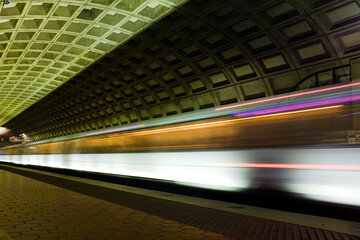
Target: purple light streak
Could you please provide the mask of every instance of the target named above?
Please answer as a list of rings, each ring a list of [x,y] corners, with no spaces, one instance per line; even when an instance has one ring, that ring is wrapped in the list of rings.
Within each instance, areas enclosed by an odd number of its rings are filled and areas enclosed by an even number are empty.
[[[282,112],[286,112],[291,111],[304,109],[324,106],[333,105],[350,102],[359,101],[360,101],[360,94],[355,94],[351,95],[337,97],[327,98],[322,99],[310,101],[291,104],[260,109],[253,110],[232,114],[232,116],[236,116],[247,117],[263,115]]]

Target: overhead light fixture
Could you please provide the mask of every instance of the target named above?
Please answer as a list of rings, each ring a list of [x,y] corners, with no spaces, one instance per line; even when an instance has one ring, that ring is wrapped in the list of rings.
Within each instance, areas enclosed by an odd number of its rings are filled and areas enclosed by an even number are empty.
[[[5,133],[9,131],[10,130],[4,127],[0,127],[0,134],[1,134]]]
[[[43,2],[32,2],[31,5],[34,6],[42,6],[43,4]],[[7,0],[5,0],[5,1],[6,1]]]
[[[134,23],[138,21],[138,19],[134,17],[131,17],[129,20],[129,21]]]
[[[160,3],[156,0],[154,2],[154,0],[148,4],[148,7],[152,8],[153,9],[154,9],[160,5]]]

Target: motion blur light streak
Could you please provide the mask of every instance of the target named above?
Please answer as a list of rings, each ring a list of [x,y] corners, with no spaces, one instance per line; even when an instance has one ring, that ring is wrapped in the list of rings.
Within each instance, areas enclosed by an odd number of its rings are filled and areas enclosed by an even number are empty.
[[[300,113],[309,112],[315,111],[324,110],[335,108],[343,107],[345,105],[337,105],[333,106],[317,108],[314,108],[310,109],[302,110],[287,112],[278,113],[265,115],[256,116],[243,118],[239,119],[240,120],[247,120],[261,118],[276,116],[285,115]],[[240,115],[235,115],[238,116]]]
[[[151,134],[161,132],[167,132],[179,130],[194,129],[206,127],[213,125],[230,123],[231,122],[237,121],[240,119],[233,119],[231,120],[225,120],[217,121],[206,123],[195,124],[186,126],[172,127],[165,128],[153,130],[144,131],[132,133],[128,133],[131,135],[140,135]],[[120,138],[118,137],[113,137],[116,138]]]
[[[96,154],[41,154],[19,155],[0,155],[0,161],[22,164],[28,164],[49,167],[120,175],[156,179],[184,185],[231,191],[240,191],[251,188],[263,187],[262,183],[275,189],[295,193],[307,198],[338,203],[360,206],[360,180],[359,171],[350,171],[346,169],[286,168],[277,170],[273,168],[259,168],[251,166],[242,168],[236,167],[207,166],[210,163],[226,164],[231,163],[257,164],[266,162],[271,156],[279,164],[287,166],[317,166],[334,168],[334,166],[341,166],[345,168],[349,166],[359,166],[359,148],[336,148],[306,149],[286,148],[284,149],[266,149],[226,151],[222,150],[214,151],[185,151],[163,152],[112,153]]]
[[[221,157],[225,157],[230,161],[235,161],[239,156],[237,152],[214,152],[210,155],[206,152],[198,152],[162,152],[140,153],[102,154],[38,154],[29,155],[25,158],[16,158],[9,155],[1,159],[4,161],[6,157],[11,162],[22,164],[28,164],[40,166],[50,166],[55,168],[72,169],[83,171],[96,172],[128,176],[167,180],[190,186],[206,187],[212,189],[220,189],[232,191],[244,188],[249,187],[247,169],[233,169],[234,171],[225,169],[207,168],[202,168],[206,161],[214,161]]]
[[[215,125],[231,123],[231,122],[247,120],[261,118],[276,116],[291,114],[307,112],[314,111],[325,110],[335,108],[343,107],[343,105],[337,105],[335,106],[324,107],[295,111],[282,113],[278,113],[266,115],[250,117],[238,119],[233,119],[217,121],[207,123],[203,123],[184,126],[174,127],[164,128],[153,130],[143,131],[139,132],[129,133],[129,135],[141,135],[152,134],[162,132],[168,132],[180,130],[197,129]],[[117,137],[112,137],[115,138],[120,138],[124,136],[119,136]],[[237,116],[239,115],[234,115]]]
[[[90,136],[102,134],[115,132],[127,130],[134,129],[138,128],[143,127],[146,125],[144,124],[139,124],[141,125],[137,125],[125,127],[120,128],[112,129],[101,131],[90,133],[84,134],[84,136]]]
[[[345,184],[341,186],[337,186],[327,185],[319,183],[317,184],[295,183],[288,183],[286,187],[287,187],[287,191],[302,195],[306,198],[319,201],[328,202],[339,203],[356,206],[360,206],[360,192],[353,188],[349,187]]]
[[[190,118],[180,116],[166,121],[150,120],[143,125],[122,126],[116,129],[98,130],[87,133],[87,137],[82,133],[55,140],[47,140],[33,144],[21,144],[0,148],[0,161],[19,164],[41,166],[123,176],[158,180],[176,184],[237,192],[249,189],[267,189],[296,194],[301,198],[317,199],[336,203],[360,206],[360,164],[359,160],[360,148],[356,145],[349,146],[349,131],[354,131],[356,118],[337,118],[337,116],[360,112],[360,87],[351,89],[331,92],[257,105],[251,107],[220,112],[209,109],[211,114],[196,113]],[[246,117],[231,116],[232,113],[241,111],[250,115]]]
[[[349,116],[356,115],[360,114],[360,112],[354,112],[356,113],[344,114],[346,115],[337,116],[336,118],[346,117]]]
[[[41,144],[46,142],[44,141],[40,141],[36,142],[28,143],[28,145],[36,145]]]
[[[280,112],[284,112],[303,109],[308,108],[319,107],[323,106],[332,105],[357,101],[360,101],[360,94],[353,94],[355,95],[342,96],[338,97],[328,98],[310,101],[291,104],[285,105],[266,108],[253,110],[232,114],[232,116],[238,116],[247,117],[267,114]]]
[[[224,107],[216,108],[215,111],[223,110],[228,109],[240,107],[245,106],[262,103],[274,101],[284,99],[301,96],[308,95],[316,93],[324,92],[334,90],[350,87],[356,86],[360,85],[360,82],[356,83],[355,83],[337,86],[328,88],[315,90],[311,91],[293,94],[286,95],[278,97],[260,100],[251,102],[233,105]]]
[[[356,170],[356,171],[360,170],[360,165],[330,165],[324,164],[326,165],[318,164],[289,164],[269,163],[207,163],[206,166],[221,167],[229,167],[250,168],[268,168],[289,169],[304,169],[325,170]]]

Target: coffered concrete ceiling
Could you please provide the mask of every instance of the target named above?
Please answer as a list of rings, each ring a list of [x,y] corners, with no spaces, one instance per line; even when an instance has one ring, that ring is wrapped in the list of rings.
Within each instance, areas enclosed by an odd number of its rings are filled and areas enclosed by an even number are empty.
[[[41,57],[35,61],[48,62],[49,66],[39,66],[45,69],[39,75],[55,70],[53,82],[60,78],[65,80],[65,76],[71,72],[75,76],[61,86],[8,122],[4,126],[17,132],[26,134],[34,140],[46,139],[83,132],[92,131],[153,119],[199,111],[288,92],[298,89],[314,87],[316,82],[321,85],[350,81],[350,68],[351,60],[360,56],[360,0],[190,0],[140,33],[134,36],[89,66],[79,64],[86,60],[90,64],[91,57],[101,52],[100,47],[115,43],[125,32],[118,33],[110,30],[97,41],[89,46],[78,45],[82,38],[97,39],[89,34],[95,27],[88,26],[73,42],[51,42],[51,45],[67,47],[63,50],[53,51],[48,45],[45,51],[37,50],[40,55],[57,54],[56,61]],[[20,101],[21,94],[14,94],[8,90],[0,92],[15,99],[5,97],[6,101]],[[106,19],[105,14],[96,18],[100,27],[110,29],[109,24],[101,23],[102,19]],[[58,38],[64,34],[73,35],[68,29],[74,23],[70,21]],[[46,87],[48,83],[38,87],[24,86],[37,92]],[[66,65],[69,60],[61,61],[63,56],[76,58],[71,65]],[[78,55],[71,54],[73,49],[81,49],[86,53]],[[123,0],[106,6],[114,10]],[[76,67],[85,69],[76,75],[76,71],[70,71]],[[80,20],[76,17],[76,21],[90,24],[88,20]],[[129,0],[126,6],[130,6],[137,1]],[[116,26],[121,29],[122,19]],[[29,68],[37,67],[28,64]],[[76,16],[82,16],[79,11]],[[12,73],[16,70],[6,70]],[[27,95],[27,89],[22,92]]]
[[[49,0],[12,0],[11,3],[0,7],[0,125],[6,122],[71,78],[79,72],[110,51],[144,29],[152,23],[170,12],[187,0]]]

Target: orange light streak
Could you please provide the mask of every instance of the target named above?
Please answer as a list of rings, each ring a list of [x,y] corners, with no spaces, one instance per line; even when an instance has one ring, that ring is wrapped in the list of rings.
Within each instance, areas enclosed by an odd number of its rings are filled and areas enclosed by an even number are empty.
[[[254,119],[270,117],[285,115],[300,113],[318,111],[342,107],[345,105],[337,105],[333,106],[330,106],[317,108],[301,110],[294,111],[282,113],[278,113],[266,115],[257,116],[244,118],[234,119],[224,120],[207,123],[193,124],[192,125],[173,127],[165,128],[150,130],[146,130],[138,132],[130,133],[125,134],[124,136],[135,135],[144,135],[157,133],[162,132],[170,132],[180,130],[198,129],[210,126],[219,125],[225,124],[238,121],[250,120]],[[120,138],[123,136],[119,136],[117,137],[112,137],[115,138]]]

